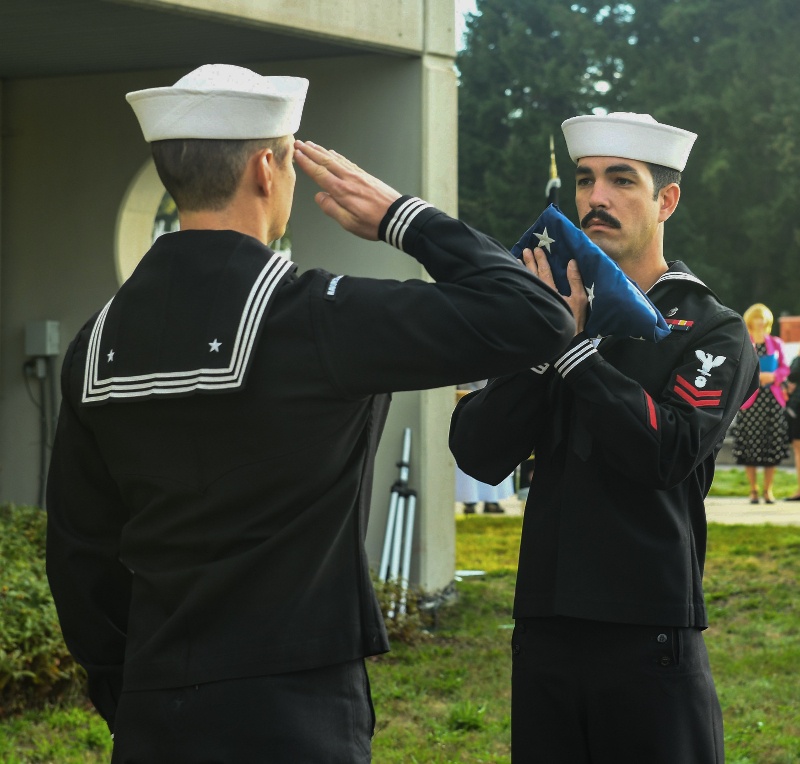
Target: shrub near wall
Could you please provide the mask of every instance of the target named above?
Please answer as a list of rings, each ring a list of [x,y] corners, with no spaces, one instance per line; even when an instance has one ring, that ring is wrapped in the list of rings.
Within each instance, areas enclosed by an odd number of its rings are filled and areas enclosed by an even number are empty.
[[[39,508],[0,504],[0,715],[40,705],[82,691],[84,680],[82,669],[73,661],[64,644],[45,574],[45,551],[46,513]]]
[[[46,514],[41,508],[0,503],[0,716],[25,709],[39,707],[45,703],[85,696],[85,674],[69,654],[65,646],[46,577],[45,561]],[[403,595],[400,585],[375,581],[376,589],[386,622],[388,634],[392,641],[413,644],[427,637],[426,627],[431,625],[432,617],[419,611],[419,593],[412,590],[407,591],[407,612],[402,616],[389,617],[388,612],[396,607]]]

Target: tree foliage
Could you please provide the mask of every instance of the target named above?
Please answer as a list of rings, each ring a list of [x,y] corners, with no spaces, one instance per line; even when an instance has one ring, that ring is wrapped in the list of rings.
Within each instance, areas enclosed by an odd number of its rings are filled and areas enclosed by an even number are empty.
[[[767,303],[775,313],[800,313],[800,85],[796,72],[796,41],[800,39],[800,5],[794,0],[636,0],[624,3],[559,0],[477,0],[477,14],[468,20],[466,46],[457,59],[460,73],[459,132],[460,207],[462,218],[511,246],[543,208],[549,162],[548,137],[555,134],[558,164],[564,182],[560,205],[574,218],[571,165],[559,126],[565,118],[598,110],[647,112],[662,121],[692,130],[699,135],[683,177],[681,205],[666,227],[666,258],[685,260],[732,307],[741,311],[755,301]]]

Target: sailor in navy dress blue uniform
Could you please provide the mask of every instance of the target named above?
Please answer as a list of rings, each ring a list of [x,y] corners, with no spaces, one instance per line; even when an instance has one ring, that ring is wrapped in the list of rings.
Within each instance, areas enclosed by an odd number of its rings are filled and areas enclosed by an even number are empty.
[[[292,141],[307,82],[266,77],[235,67],[212,65],[195,71],[174,86],[137,94],[140,121],[181,213],[181,231],[160,237],[110,302],[81,329],[66,353],[62,373],[62,403],[49,476],[47,570],[66,643],[88,675],[90,698],[115,735],[113,763],[192,764],[295,764],[304,760],[352,764],[369,761],[374,722],[364,658],[389,649],[384,624],[372,587],[365,547],[374,458],[393,391],[435,387],[523,368],[561,351],[575,328],[565,301],[492,240],[419,199],[401,195],[322,147]],[[436,282],[363,279],[312,268],[299,275],[294,264],[266,246],[285,229],[294,185],[293,161],[322,185],[322,209],[356,234],[387,242],[417,259]],[[242,164],[230,198],[219,208],[191,205],[197,182],[185,188],[169,177],[170,168],[192,175],[203,161],[223,161],[223,154]],[[308,479],[305,454],[318,454],[313,480]],[[217,176],[200,178],[203,192],[216,190]]]
[[[622,333],[599,338],[584,330],[593,284],[581,280],[585,270],[568,265],[569,297],[579,331],[566,351],[545,364],[492,380],[486,388],[463,398],[452,415],[450,446],[460,467],[480,480],[495,482],[534,451],[535,468],[524,516],[514,608],[512,688],[512,762],[558,764],[721,764],[723,758],[722,718],[701,633],[708,625],[702,585],[706,538],[704,501],[713,477],[715,455],[740,404],[755,390],[757,363],[741,316],[726,307],[681,261],[666,262],[662,248],[663,224],[678,203],[680,175],[694,136],[643,116],[625,114],[569,119],[563,126],[570,154],[577,164],[576,199],[583,229],[641,287],[671,330],[658,343]],[[547,281],[553,281],[545,248],[523,250],[525,263]],[[622,332],[629,303],[619,298],[609,317],[591,315],[591,319],[619,321]],[[659,175],[668,178],[659,189],[655,182]]]

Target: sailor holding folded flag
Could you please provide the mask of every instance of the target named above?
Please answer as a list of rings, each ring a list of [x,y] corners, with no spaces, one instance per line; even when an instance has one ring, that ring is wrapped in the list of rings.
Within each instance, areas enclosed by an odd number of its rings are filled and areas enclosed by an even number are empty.
[[[706,535],[704,501],[713,477],[715,456],[738,408],[758,386],[758,364],[741,317],[725,306],[680,260],[665,260],[663,229],[680,201],[680,177],[696,135],[637,113],[578,116],[562,123],[569,154],[576,164],[576,200],[581,230],[556,214],[528,232],[518,247],[526,267],[565,294],[576,318],[577,334],[566,351],[545,364],[497,379],[461,400],[453,415],[449,444],[461,469],[477,479],[495,483],[535,450],[536,462],[524,516],[514,610],[512,689],[512,762],[719,764],[724,760],[722,718],[701,633],[708,623],[702,588]],[[601,269],[613,288],[601,313]],[[634,318],[632,305],[656,310]],[[567,257],[552,257],[561,244]],[[644,319],[649,336],[638,326]]]

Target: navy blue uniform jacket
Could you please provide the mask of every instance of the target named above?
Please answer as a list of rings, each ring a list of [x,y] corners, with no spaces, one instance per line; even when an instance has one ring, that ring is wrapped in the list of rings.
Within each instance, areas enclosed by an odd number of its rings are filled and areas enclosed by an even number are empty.
[[[713,478],[715,457],[736,411],[757,386],[758,363],[741,317],[723,305],[682,263],[675,261],[648,293],[673,329],[660,343],[611,336],[597,345],[582,334],[554,362],[491,381],[487,387],[462,399],[453,415],[449,444],[459,466],[479,480],[495,484],[535,451],[534,474],[525,510],[514,610],[515,618],[557,615],[620,623],[704,628],[707,624],[702,585],[706,546],[705,499]]]
[[[566,304],[497,243],[421,201],[404,196],[391,207],[380,227],[380,237],[418,259],[437,283],[336,276],[318,269],[296,275],[291,263],[249,237],[233,231],[185,231],[160,237],[107,307],[87,323],[68,348],[62,370],[62,403],[49,476],[47,570],[67,646],[88,672],[91,699],[111,726],[120,691],[169,687],[316,668],[387,651],[384,623],[372,588],[364,546],[374,458],[392,391],[434,387],[511,372],[548,359],[566,346],[575,328]]]

